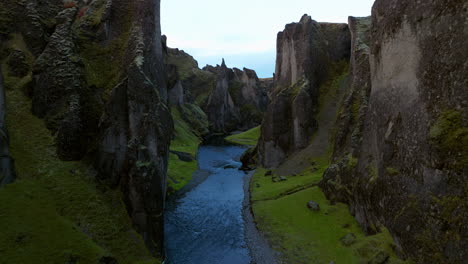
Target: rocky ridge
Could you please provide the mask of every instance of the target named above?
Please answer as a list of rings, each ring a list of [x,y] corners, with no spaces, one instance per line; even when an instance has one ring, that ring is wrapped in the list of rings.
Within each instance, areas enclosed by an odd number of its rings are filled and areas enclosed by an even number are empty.
[[[368,233],[378,232],[381,225],[387,227],[391,232],[402,255],[413,259],[420,263],[463,263],[467,253],[467,230],[464,224],[468,221],[467,186],[467,103],[467,79],[462,72],[467,70],[467,50],[463,48],[467,36],[463,20],[466,16],[467,4],[462,2],[428,1],[421,6],[405,1],[377,1],[373,7],[372,26],[369,19],[349,18],[353,36],[353,99],[347,100],[338,131],[337,143],[333,157],[334,163],[325,173],[322,187],[332,201],[343,201],[348,203],[352,212]],[[349,127],[350,118],[353,125]]]
[[[65,161],[81,161],[84,165],[93,160],[98,179],[112,188],[118,188],[122,191],[124,201],[135,228],[142,236],[147,246],[155,256],[163,256],[163,211],[166,192],[166,179],[170,142],[173,126],[170,111],[167,105],[167,81],[160,25],[160,0],[137,1],[102,0],[86,1],[49,1],[45,4],[40,4],[35,1],[23,1],[9,0],[0,4],[0,12],[5,13],[0,20],[0,35],[2,42],[0,57],[6,70],[6,89],[20,89],[32,98],[32,113],[43,119],[47,127],[54,135],[58,157]],[[1,149],[7,150],[7,136]]]
[[[332,203],[343,202],[348,204],[351,212],[367,234],[373,235],[387,228],[394,239],[396,249],[401,258],[408,258],[418,263],[463,263],[467,253],[467,192],[467,101],[467,72],[466,26],[464,22],[468,6],[462,1],[427,1],[422,6],[402,0],[378,1],[374,4],[371,18],[349,18],[349,33],[339,25],[317,23],[305,15],[300,22],[288,25],[278,36],[275,88],[272,93],[272,99],[264,118],[261,137],[258,143],[256,156],[251,157],[267,168],[278,168],[275,173],[286,173],[282,166],[314,144],[314,135],[323,121],[316,118],[320,111],[322,90],[321,85],[333,60],[350,58],[349,82],[346,86],[344,100],[340,104],[335,129],[330,131],[330,142],[333,146],[331,164],[324,174],[320,187]],[[336,113],[329,113],[328,119],[335,118]]]
[[[199,69],[198,64],[190,55],[177,49],[167,48],[168,56],[167,61],[171,85],[169,91],[171,104],[180,107],[200,109],[206,114],[208,125],[207,129],[203,129],[202,135],[206,135],[210,133],[227,133],[239,130],[246,130],[261,124],[262,114],[266,109],[268,102],[268,92],[270,88],[270,83],[259,79],[254,71],[246,68],[242,70],[235,68],[232,69],[227,67],[224,61],[220,65],[214,66],[207,65],[203,69]],[[190,116],[193,111],[181,109],[185,116]],[[200,127],[200,125],[194,124],[191,126]]]
[[[312,20],[310,16],[304,15],[299,23],[288,24],[283,32],[278,33],[277,46],[277,57],[274,89],[270,98],[272,98],[262,124],[262,131],[258,146],[260,163],[266,167],[275,167],[281,164],[291,154],[308,146],[312,136],[318,127],[317,121],[314,117],[319,111],[320,88],[326,79],[332,64],[348,60],[349,56],[350,37],[347,24],[339,24],[319,23]]]

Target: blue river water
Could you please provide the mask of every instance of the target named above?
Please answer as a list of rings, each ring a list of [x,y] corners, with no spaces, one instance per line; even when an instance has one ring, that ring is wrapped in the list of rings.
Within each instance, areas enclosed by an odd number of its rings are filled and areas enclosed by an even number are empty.
[[[251,260],[244,236],[244,221],[242,215],[242,204],[244,197],[243,184],[245,173],[237,169],[242,165],[239,161],[241,154],[247,149],[237,146],[221,146],[210,145],[200,146],[197,157],[199,169],[209,172],[209,176],[197,186],[177,199],[168,201],[165,214],[165,242],[167,258],[165,264],[248,264]]]

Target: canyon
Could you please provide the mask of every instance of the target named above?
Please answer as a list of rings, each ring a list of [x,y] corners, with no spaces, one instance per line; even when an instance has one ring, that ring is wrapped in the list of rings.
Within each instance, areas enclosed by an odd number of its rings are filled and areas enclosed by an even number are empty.
[[[274,78],[260,79],[253,69],[228,68],[229,61],[221,60],[219,65],[200,68],[196,60],[185,51],[167,46],[167,37],[162,35],[160,0],[127,1],[119,0],[69,1],[55,0],[5,0],[0,3],[0,139],[0,226],[0,250],[0,263],[161,263],[165,257],[166,240],[172,254],[178,253],[169,237],[164,238],[166,202],[185,193],[199,198],[210,183],[223,184],[223,179],[207,178],[198,164],[209,147],[200,145],[216,136],[227,136],[227,142],[250,146],[241,158],[242,170],[251,171],[244,194],[252,210],[241,211],[240,182],[236,178],[236,204],[231,206],[239,217],[252,222],[280,263],[463,263],[468,257],[468,29],[468,2],[461,0],[433,0],[422,3],[405,0],[376,0],[370,17],[349,17],[348,23],[319,23],[306,14],[296,23],[288,24],[277,36],[276,66]],[[215,168],[219,175],[241,175],[237,161],[235,167]],[[171,204],[170,219],[179,210]],[[233,147],[237,156],[245,147]],[[180,202],[190,204],[193,200],[181,198]],[[246,253],[246,245],[240,240],[241,250]]]

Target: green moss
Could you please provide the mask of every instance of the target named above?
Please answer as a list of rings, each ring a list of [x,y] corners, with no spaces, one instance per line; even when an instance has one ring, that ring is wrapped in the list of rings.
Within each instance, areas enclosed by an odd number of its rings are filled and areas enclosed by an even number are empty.
[[[89,42],[83,45],[80,54],[85,66],[85,77],[89,86],[98,89],[102,89],[106,97],[109,95],[111,90],[122,80],[124,69],[121,60],[127,44],[125,39],[122,35],[121,39],[114,40],[108,45],[102,45],[98,43]]]
[[[443,156],[449,168],[461,170],[468,166],[468,127],[464,126],[461,112],[454,110],[449,110],[441,113],[429,132],[429,140]]]
[[[356,167],[358,163],[358,159],[356,158],[351,154],[349,154],[348,157],[348,166],[351,168],[356,168]]]
[[[241,94],[243,86],[243,83],[238,81],[233,80],[229,82],[229,86],[228,90],[230,95],[233,100],[235,105],[239,105],[241,103],[237,100],[243,95]]]
[[[9,10],[9,6],[7,2],[2,1],[1,3],[0,1],[0,35],[7,35],[12,32],[14,28],[13,25],[14,20],[13,15],[14,17],[14,13],[10,8]]]
[[[195,134],[189,124],[184,121],[177,107],[172,107],[171,111],[174,123],[175,132],[173,141],[172,139],[170,150],[188,153],[195,157],[197,153],[198,147],[201,142],[200,138]],[[178,159],[177,155],[171,154],[169,158],[168,175],[168,193],[170,194],[181,189],[184,186],[192,179],[192,175],[197,169],[197,161],[186,162]]]
[[[261,201],[254,202],[253,208],[258,228],[265,233],[273,248],[281,253],[284,263],[329,263],[333,261],[337,263],[366,263],[380,251],[386,252],[391,256],[390,263],[405,263],[396,258],[392,250],[392,238],[386,230],[380,234],[366,237],[356,221],[349,213],[348,208],[345,204],[330,205],[318,187],[313,187],[275,200]],[[349,233],[354,233],[357,239],[356,243],[350,246],[343,246],[339,239]],[[318,202],[321,208],[319,212],[313,212],[307,208],[306,203],[311,200]]]
[[[371,164],[366,167],[368,173],[370,177],[369,182],[371,183],[375,183],[378,178],[378,170],[376,166],[372,164],[371,166]]]
[[[7,123],[10,133],[12,155],[15,161],[19,181],[7,187],[0,195],[0,225],[9,227],[0,230],[0,249],[5,250],[2,254],[2,260],[8,259],[7,263],[66,263],[66,257],[72,254],[78,256],[82,263],[97,263],[97,259],[104,254],[114,255],[121,263],[129,263],[146,260],[154,260],[146,248],[141,238],[133,229],[119,190],[106,190],[106,186],[101,186],[94,180],[92,167],[82,162],[65,162],[58,159],[55,151],[54,138],[45,127],[43,121],[30,114],[31,101],[20,91],[12,90],[7,92]],[[12,238],[20,236],[24,238],[27,244],[22,245]]]
[[[339,92],[342,82],[347,78],[349,71],[349,61],[343,60],[332,64],[331,63],[327,79],[323,83],[320,87],[319,105],[321,110],[325,104],[331,100],[337,100],[340,93]]]
[[[179,107],[180,115],[183,120],[188,123],[191,128],[193,133],[200,137],[207,135],[209,132],[209,124],[207,116],[199,106],[195,104],[184,104]]]
[[[399,170],[396,169],[392,167],[388,167],[387,166],[386,171],[388,174],[393,176],[398,175],[400,174]]]
[[[180,80],[185,80],[194,75],[196,70],[199,70],[198,65],[198,64],[194,59],[193,57],[181,51],[178,55],[172,54],[170,54],[167,58],[167,63],[169,64],[176,65]]]
[[[85,28],[80,26],[83,24],[95,26],[101,22],[101,18],[105,9],[105,1],[101,1],[95,6],[99,7],[91,12],[86,12],[86,15],[81,19],[76,21],[73,26],[73,31],[78,40],[79,52],[80,57],[84,64],[85,76],[88,86],[104,91],[104,98],[107,99],[112,89],[123,79],[125,72],[125,65],[121,62],[125,61],[125,57],[131,32],[132,20],[132,7],[129,3],[124,8],[128,9],[128,15],[121,18],[121,32],[117,38],[115,38],[108,43],[101,43],[94,38],[94,34],[90,34]]]
[[[258,126],[242,133],[237,134],[226,137],[226,140],[232,143],[244,145],[254,146],[257,144],[259,137],[260,139],[261,128],[262,127]]]

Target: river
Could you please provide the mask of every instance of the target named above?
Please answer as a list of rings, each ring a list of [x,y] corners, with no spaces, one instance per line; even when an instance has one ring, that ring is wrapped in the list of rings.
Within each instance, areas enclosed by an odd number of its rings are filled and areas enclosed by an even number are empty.
[[[197,157],[199,170],[209,174],[205,180],[189,191],[181,195],[177,195],[169,199],[166,206],[165,219],[165,242],[167,258],[165,264],[249,264],[251,260],[244,235],[244,220],[242,214],[242,206],[244,198],[244,190],[243,185],[246,174],[238,169],[241,165],[239,158],[246,149],[245,147],[214,144],[200,146]]]

